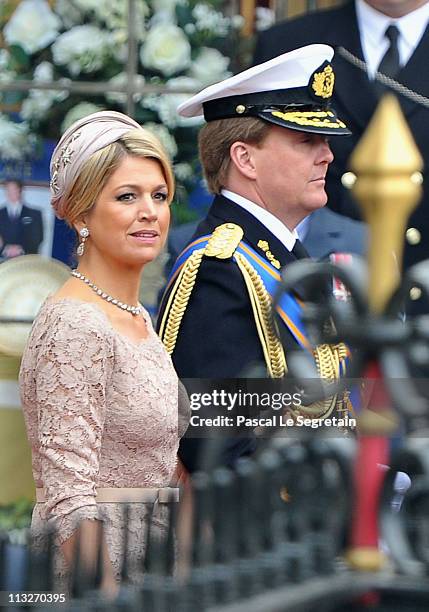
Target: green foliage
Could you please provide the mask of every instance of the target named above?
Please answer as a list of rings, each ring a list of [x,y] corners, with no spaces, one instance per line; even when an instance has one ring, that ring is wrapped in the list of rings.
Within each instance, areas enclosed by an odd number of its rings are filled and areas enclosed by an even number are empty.
[[[0,27],[3,27],[8,20],[15,9],[17,4],[17,0],[0,0]]]
[[[24,50],[20,45],[15,44],[8,47],[11,57],[11,69],[22,73],[30,69],[30,58]]]
[[[33,507],[33,502],[26,498],[22,498],[13,503],[0,506],[0,532],[8,532],[17,529],[24,529],[30,526]]]

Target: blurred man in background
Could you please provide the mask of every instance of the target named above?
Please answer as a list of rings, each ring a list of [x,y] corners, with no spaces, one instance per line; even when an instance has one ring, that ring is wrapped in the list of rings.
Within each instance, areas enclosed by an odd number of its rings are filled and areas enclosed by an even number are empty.
[[[43,224],[41,211],[28,206],[24,202],[22,196],[22,183],[15,179],[5,180],[4,188],[5,187],[6,200],[0,210],[0,238],[1,256],[6,259],[26,254],[33,254],[37,253],[43,238]]]

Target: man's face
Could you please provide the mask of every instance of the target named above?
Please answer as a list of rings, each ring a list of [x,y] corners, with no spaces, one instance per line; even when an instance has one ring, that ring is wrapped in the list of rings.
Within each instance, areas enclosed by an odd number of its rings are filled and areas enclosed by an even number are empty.
[[[14,181],[9,181],[5,183],[5,188],[7,200],[12,204],[18,204],[21,199],[21,188],[19,184]]]
[[[399,18],[423,6],[429,0],[364,0],[367,4],[376,10],[392,18]]]
[[[310,213],[324,206],[328,200],[325,190],[325,178],[328,167],[333,159],[333,155],[325,136],[303,132],[277,126],[272,126],[263,143],[257,147],[253,147],[252,157],[254,162],[257,176],[254,186],[259,205],[275,215],[291,229]]]

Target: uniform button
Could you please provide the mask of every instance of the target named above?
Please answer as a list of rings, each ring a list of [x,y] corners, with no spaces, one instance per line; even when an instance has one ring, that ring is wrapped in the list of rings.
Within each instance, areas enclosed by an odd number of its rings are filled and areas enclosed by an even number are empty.
[[[409,292],[410,298],[412,301],[416,301],[419,299],[420,299],[422,292],[420,288],[418,287],[412,287]]]
[[[356,181],[357,177],[356,176],[353,172],[347,172],[343,174],[341,178],[341,182],[344,187],[348,189],[351,189],[354,185]]]
[[[421,234],[420,232],[417,228],[411,227],[406,230],[406,238],[407,242],[411,245],[416,245],[420,243],[421,241]]]

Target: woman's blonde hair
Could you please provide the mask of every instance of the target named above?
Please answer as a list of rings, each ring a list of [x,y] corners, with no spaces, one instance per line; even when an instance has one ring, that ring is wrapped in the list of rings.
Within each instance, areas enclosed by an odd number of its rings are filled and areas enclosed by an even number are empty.
[[[168,204],[173,200],[175,185],[171,163],[159,140],[149,131],[143,128],[136,128],[128,132],[115,142],[94,153],[83,165],[79,174],[65,197],[66,201],[63,217],[70,227],[74,227],[74,223],[90,211],[110,177],[124,159],[129,156],[152,159],[160,163],[168,189]]]
[[[219,194],[226,183],[231,160],[230,155],[230,147],[234,142],[241,141],[256,145],[261,144],[269,132],[270,124],[258,118],[251,117],[214,120],[208,123],[199,131],[199,154],[208,188],[213,194]]]

